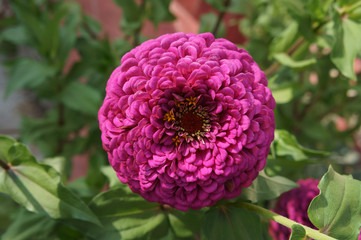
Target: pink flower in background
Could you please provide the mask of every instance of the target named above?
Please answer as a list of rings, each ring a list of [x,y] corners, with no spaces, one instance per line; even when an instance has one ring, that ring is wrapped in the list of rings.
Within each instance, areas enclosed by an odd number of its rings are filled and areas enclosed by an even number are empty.
[[[247,52],[225,39],[215,39],[211,33],[197,34],[176,33],[164,35],[156,39],[147,41],[123,56],[120,66],[112,74],[107,84],[105,100],[99,112],[99,120],[102,137],[103,147],[108,153],[110,163],[123,183],[127,183],[132,190],[148,200],[170,205],[180,210],[197,209],[215,204],[219,199],[236,197],[241,193],[241,189],[249,186],[264,167],[274,133],[275,124],[273,111],[276,102],[267,86],[265,75]]]
[[[309,227],[315,228],[309,219],[307,213],[308,208],[313,198],[319,194],[319,190],[317,186],[320,180],[309,179],[304,180],[300,180],[297,182],[301,187],[292,190],[281,195],[277,202],[274,210],[273,211],[292,220]],[[272,237],[276,240],[288,240],[292,231],[288,228],[283,226],[271,220],[270,227],[270,233]]]

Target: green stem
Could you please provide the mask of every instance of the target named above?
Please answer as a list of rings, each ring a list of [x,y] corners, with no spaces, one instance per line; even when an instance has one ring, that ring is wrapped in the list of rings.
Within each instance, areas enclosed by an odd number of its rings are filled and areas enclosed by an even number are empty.
[[[221,23],[226,13],[226,10],[222,10],[219,15],[215,26],[212,32],[213,35],[216,36],[219,29]],[[230,0],[225,0],[224,7],[227,8],[229,6],[230,2]]]
[[[302,37],[299,37],[296,42],[290,47],[286,53],[287,55],[291,56],[305,41],[306,40]],[[277,62],[274,62],[271,66],[264,71],[266,76],[269,77],[278,70],[278,69],[281,65]]]
[[[361,1],[359,1],[349,7],[347,7],[344,11],[345,13],[349,13],[360,7],[361,7]]]
[[[289,228],[290,228],[295,224],[301,225],[306,231],[306,235],[314,239],[319,240],[338,240],[336,239],[331,237],[319,232],[319,231],[303,225],[287,218],[280,215],[264,208],[249,203],[243,202],[239,202],[234,204],[235,207],[238,207],[243,208],[256,213],[285,226]]]
[[[0,166],[6,171],[7,171],[11,168],[9,166],[5,161],[1,160],[0,161]]]
[[[143,18],[141,25],[135,30],[133,38],[133,47],[135,47],[139,45],[140,41],[141,40],[139,40],[142,27],[143,27],[144,20]],[[142,0],[140,6],[140,10],[141,14],[144,14],[146,2],[146,0]]]

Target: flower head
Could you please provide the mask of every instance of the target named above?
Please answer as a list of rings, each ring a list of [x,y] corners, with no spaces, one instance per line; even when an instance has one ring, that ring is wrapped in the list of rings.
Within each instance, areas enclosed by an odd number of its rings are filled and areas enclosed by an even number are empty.
[[[309,205],[314,197],[315,197],[319,194],[319,190],[317,186],[320,180],[309,179],[304,180],[300,180],[297,182],[301,187],[292,190],[281,195],[276,204],[274,211],[275,212],[299,223],[309,227],[316,228],[311,222],[308,217],[307,212]],[[288,240],[291,233],[290,229],[272,221],[270,224],[270,233],[273,238],[279,240]]]
[[[275,126],[273,110],[276,104],[267,85],[267,81],[264,74],[248,53],[225,39],[215,39],[211,33],[197,34],[174,33],[165,35],[145,42],[123,56],[120,66],[114,70],[107,84],[105,100],[99,112],[99,121],[104,149],[108,152],[109,161],[121,181],[128,184],[131,189],[148,200],[171,205],[179,210],[197,209],[215,204],[221,198],[232,198],[238,196],[243,188],[248,187],[264,167],[270,144],[273,139]]]

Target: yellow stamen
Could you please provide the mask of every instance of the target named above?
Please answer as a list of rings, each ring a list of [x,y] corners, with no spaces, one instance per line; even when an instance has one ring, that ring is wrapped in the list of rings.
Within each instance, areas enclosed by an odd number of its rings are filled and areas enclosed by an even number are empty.
[[[172,110],[165,114],[163,120],[170,122],[171,121],[175,121],[175,117],[173,112],[173,108]]]
[[[191,96],[185,99],[187,100],[189,107],[191,105],[196,106],[196,99],[198,98],[194,97]]]
[[[173,138],[172,139],[175,145],[177,146],[181,143],[180,142],[178,135]]]
[[[179,107],[185,104],[183,101],[179,101],[175,99],[175,103],[177,107]]]

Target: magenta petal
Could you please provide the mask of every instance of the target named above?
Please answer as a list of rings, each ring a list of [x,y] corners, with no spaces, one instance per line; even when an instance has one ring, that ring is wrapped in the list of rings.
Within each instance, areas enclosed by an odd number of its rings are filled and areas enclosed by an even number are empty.
[[[273,111],[276,102],[267,86],[265,75],[247,52],[225,39],[215,39],[211,33],[195,34],[175,33],[165,35],[146,41],[123,56],[120,67],[116,68],[109,78],[106,89],[106,96],[98,114],[99,124],[102,134],[101,139],[109,160],[119,179],[147,200],[169,205],[183,211],[214,205],[219,199],[237,197],[244,188],[250,185],[264,167],[271,143],[274,137],[275,121]],[[296,218],[297,212],[290,204],[284,207]]]

